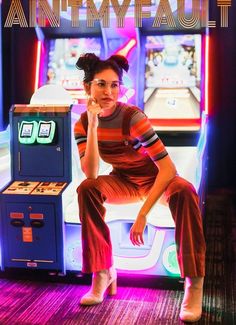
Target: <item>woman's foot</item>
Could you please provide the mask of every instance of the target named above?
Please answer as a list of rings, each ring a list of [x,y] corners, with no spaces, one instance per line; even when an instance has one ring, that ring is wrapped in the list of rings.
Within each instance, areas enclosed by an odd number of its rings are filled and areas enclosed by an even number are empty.
[[[201,317],[202,311],[203,286],[204,277],[193,277],[195,278],[186,277],[185,282],[185,289],[183,301],[181,307],[180,315],[180,319],[185,322],[194,322],[198,321]]]
[[[82,305],[93,305],[101,303],[103,301],[106,290],[109,295],[115,295],[117,290],[117,277],[116,270],[112,267],[108,269],[93,273],[92,284],[91,288],[88,293],[87,293],[81,298],[80,303]]]

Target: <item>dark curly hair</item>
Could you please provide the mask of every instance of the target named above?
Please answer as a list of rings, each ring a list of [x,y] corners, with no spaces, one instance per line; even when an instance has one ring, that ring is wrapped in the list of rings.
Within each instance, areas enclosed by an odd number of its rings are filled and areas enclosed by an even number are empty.
[[[120,81],[122,81],[123,74],[123,70],[127,72],[129,68],[129,65],[127,60],[124,56],[118,55],[113,55],[109,58],[106,60],[102,60],[93,53],[87,53],[80,56],[76,64],[76,67],[81,70],[84,70],[85,75],[84,76],[84,83],[88,83],[94,79],[94,75],[106,69],[112,69],[118,76]]]

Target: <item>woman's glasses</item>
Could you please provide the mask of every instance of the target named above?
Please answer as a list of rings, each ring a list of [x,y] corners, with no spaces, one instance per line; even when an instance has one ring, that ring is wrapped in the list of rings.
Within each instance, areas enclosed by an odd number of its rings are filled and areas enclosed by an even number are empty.
[[[117,80],[118,81],[106,81],[102,79],[95,79],[91,81],[90,84],[92,84],[96,85],[96,87],[100,90],[104,90],[108,88],[106,87],[111,87],[109,88],[113,91],[119,91],[120,89],[121,84],[122,86],[122,82]]]

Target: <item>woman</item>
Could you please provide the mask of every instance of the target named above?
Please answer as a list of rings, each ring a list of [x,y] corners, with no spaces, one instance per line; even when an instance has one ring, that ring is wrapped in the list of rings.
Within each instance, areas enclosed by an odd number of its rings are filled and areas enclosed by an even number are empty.
[[[198,205],[198,197],[192,185],[177,175],[175,167],[161,141],[153,130],[149,121],[141,110],[118,102],[119,91],[122,80],[123,70],[128,71],[128,62],[124,57],[116,55],[106,60],[101,60],[93,54],[87,53],[79,58],[77,68],[84,70],[84,86],[88,97],[87,112],[83,113],[80,120],[75,124],[75,134],[81,161],[81,167],[87,178],[78,188],[78,196],[80,215],[82,226],[83,272],[93,273],[91,290],[81,299],[81,305],[93,305],[103,301],[105,291],[108,289],[110,294],[116,294],[116,273],[113,266],[112,251],[109,229],[104,220],[105,214],[104,202],[115,203],[119,204],[143,200],[143,204],[130,231],[130,239],[133,245],[144,245],[143,234],[147,221],[147,214],[161,196],[165,198],[169,205],[176,227],[176,237],[177,255],[182,277],[185,277],[185,292],[180,314],[180,318],[185,321],[196,321],[201,317],[202,305],[203,279],[205,272],[205,245],[201,217]],[[113,166],[113,171],[108,175],[98,176],[99,164],[99,157]]]

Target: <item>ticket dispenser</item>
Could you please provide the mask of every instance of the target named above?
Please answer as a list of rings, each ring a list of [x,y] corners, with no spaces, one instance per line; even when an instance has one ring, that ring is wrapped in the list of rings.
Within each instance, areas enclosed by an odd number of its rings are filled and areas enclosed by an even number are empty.
[[[10,111],[11,147],[11,181],[2,190],[0,195],[1,209],[1,236],[2,258],[2,268],[31,268],[65,271],[64,260],[64,224],[62,212],[62,196],[71,180],[71,114],[69,106],[61,105],[14,105]]]

